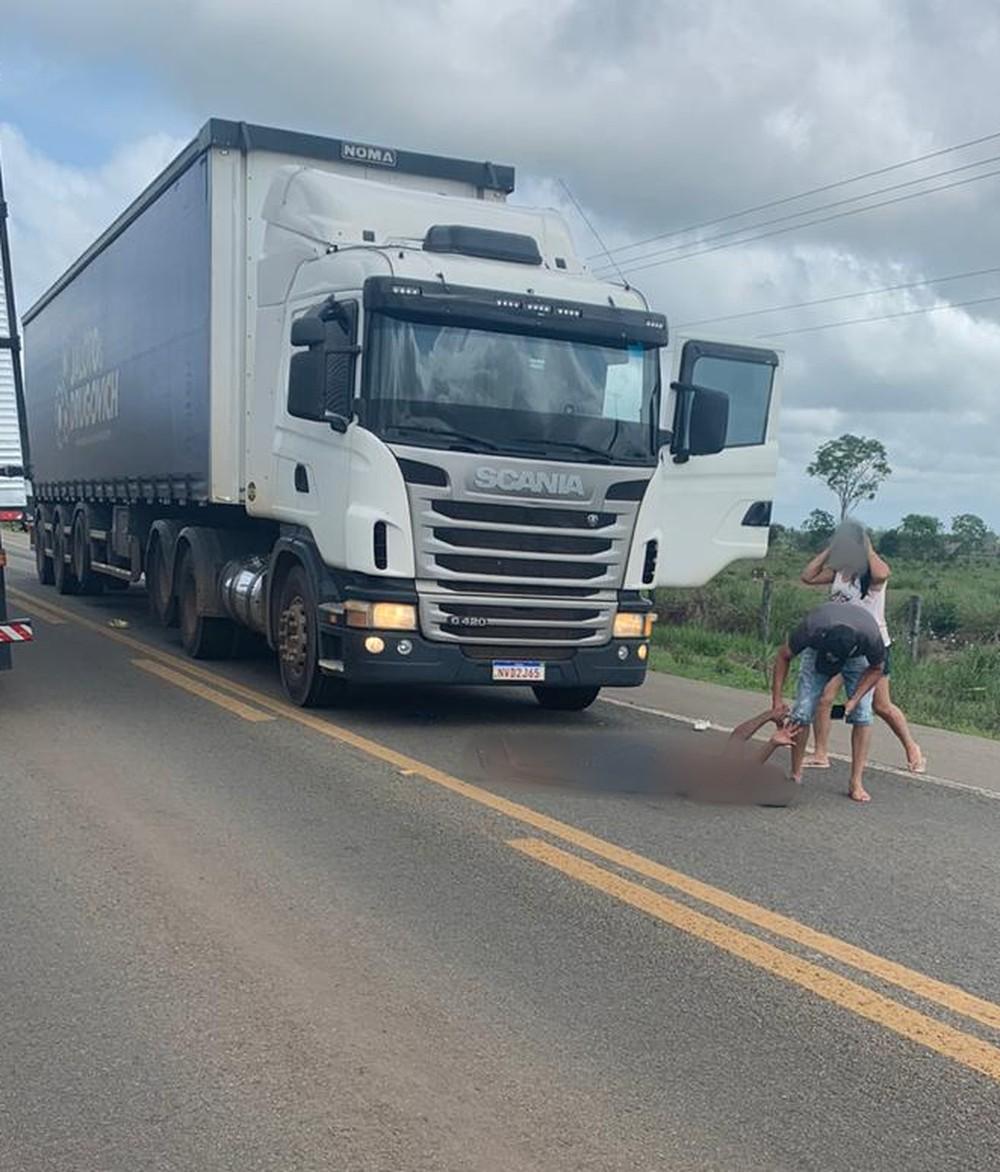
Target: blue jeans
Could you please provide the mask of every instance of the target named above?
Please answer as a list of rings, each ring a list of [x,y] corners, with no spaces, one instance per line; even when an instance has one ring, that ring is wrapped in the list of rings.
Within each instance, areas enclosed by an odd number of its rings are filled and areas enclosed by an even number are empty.
[[[816,670],[816,657],[814,649],[806,648],[800,655],[800,671],[795,700],[791,715],[792,722],[799,725],[808,725],[812,723],[822,694],[830,679]],[[859,655],[846,662],[841,672],[848,697],[852,697],[869,666],[868,659]],[[850,724],[869,725],[873,720],[873,700],[874,690],[870,690],[847,720]]]

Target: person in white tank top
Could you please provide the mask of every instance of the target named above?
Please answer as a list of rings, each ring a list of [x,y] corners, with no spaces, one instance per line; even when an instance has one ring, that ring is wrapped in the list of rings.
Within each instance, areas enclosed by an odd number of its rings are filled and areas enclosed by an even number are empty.
[[[905,715],[892,701],[890,689],[891,641],[886,619],[886,596],[890,567],[876,552],[866,531],[855,522],[844,522],[830,546],[810,561],[802,573],[801,580],[808,585],[829,585],[831,600],[859,604],[870,611],[878,624],[887,652],[883,675],[875,689],[873,703],[875,714],[885,721],[902,744],[910,771],[916,773],[926,772],[926,758],[911,733]],[[833,678],[824,693],[814,723],[814,751],[803,763],[811,768],[829,768],[829,743],[831,727],[831,709],[840,687],[840,678]]]

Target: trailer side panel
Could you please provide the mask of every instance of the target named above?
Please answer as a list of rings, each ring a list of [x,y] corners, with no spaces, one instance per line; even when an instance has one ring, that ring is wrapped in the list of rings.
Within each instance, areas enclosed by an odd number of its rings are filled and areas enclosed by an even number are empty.
[[[210,480],[210,213],[207,157],[202,154],[98,255],[28,319],[25,329],[27,407],[36,494],[43,499],[125,500],[208,500]]]

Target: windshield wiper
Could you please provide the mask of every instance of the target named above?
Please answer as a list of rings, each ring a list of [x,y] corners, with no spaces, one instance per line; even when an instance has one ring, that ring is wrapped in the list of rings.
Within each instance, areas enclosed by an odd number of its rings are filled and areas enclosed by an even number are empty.
[[[545,440],[534,440],[529,442],[536,445],[540,448],[557,448],[569,451],[574,451],[590,457],[589,462],[612,463],[612,457],[605,451],[579,442],[543,439]]]
[[[445,440],[451,440],[470,445],[478,449],[493,451],[498,451],[498,446],[488,440],[447,427],[427,427],[410,424],[398,424],[393,426],[393,430],[400,432],[409,432],[432,436]]]

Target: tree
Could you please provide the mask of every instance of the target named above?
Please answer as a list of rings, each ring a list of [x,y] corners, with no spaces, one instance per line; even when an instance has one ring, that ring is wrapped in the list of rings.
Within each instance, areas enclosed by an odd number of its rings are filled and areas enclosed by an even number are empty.
[[[951,535],[959,544],[959,553],[968,555],[985,551],[991,540],[992,535],[985,521],[977,515],[971,514],[961,514],[953,517],[951,527]]]
[[[917,514],[908,514],[901,522],[898,531],[900,547],[906,556],[921,560],[929,560],[941,557],[944,552],[943,526],[941,521],[933,516]]]
[[[817,551],[830,541],[837,526],[833,517],[828,511],[815,508],[803,522],[802,531],[805,536],[807,547]]]
[[[840,520],[844,519],[854,506],[862,500],[873,500],[884,479],[891,474],[886,451],[880,441],[850,434],[845,434],[820,446],[812,462],[807,469],[807,473],[824,481],[837,498],[840,506]]]

